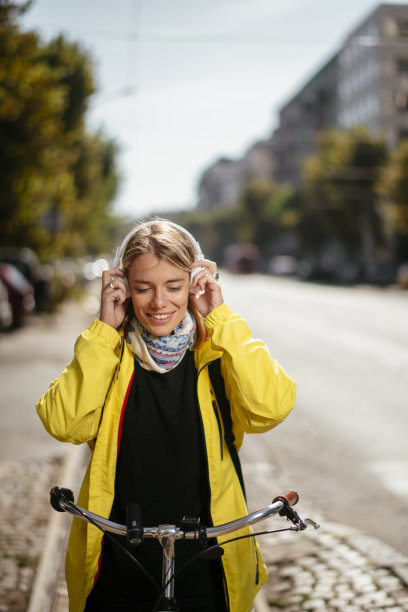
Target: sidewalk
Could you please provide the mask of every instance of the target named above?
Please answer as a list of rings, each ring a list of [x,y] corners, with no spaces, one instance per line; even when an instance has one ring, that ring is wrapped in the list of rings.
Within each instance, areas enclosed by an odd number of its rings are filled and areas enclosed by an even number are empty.
[[[52,512],[48,500],[48,490],[59,481],[64,458],[63,454],[28,460],[0,462],[0,471],[0,612],[26,612],[44,542],[46,537]]]
[[[269,570],[270,578],[257,600],[256,612],[295,612],[299,611],[352,612],[382,610],[393,612],[408,611],[408,558],[375,539],[359,531],[321,519],[322,528],[316,532],[311,526],[304,532],[265,536],[259,539]],[[62,470],[71,471],[73,465],[65,455],[44,459],[0,464],[0,509],[2,520],[0,526],[0,612],[68,612],[67,599],[63,571],[63,561],[69,516],[51,511],[48,502],[48,490],[53,485],[62,483]],[[56,532],[58,536],[53,555],[48,554],[53,547],[50,543]],[[52,585],[44,585],[44,578],[54,577]],[[271,528],[276,528],[279,521],[271,519]],[[46,600],[40,596],[45,587]],[[55,521],[61,517],[59,526],[55,527]],[[310,512],[311,517],[316,518],[315,513]]]
[[[322,611],[329,612],[352,612],[382,610],[401,612],[408,609],[408,557],[401,554],[374,538],[357,530],[339,524],[331,523],[321,518],[321,527],[317,532],[310,526],[306,532],[281,534],[275,540],[273,536],[266,536],[261,541],[261,546],[267,562],[270,577],[261,594],[258,612],[266,610],[270,612]]]

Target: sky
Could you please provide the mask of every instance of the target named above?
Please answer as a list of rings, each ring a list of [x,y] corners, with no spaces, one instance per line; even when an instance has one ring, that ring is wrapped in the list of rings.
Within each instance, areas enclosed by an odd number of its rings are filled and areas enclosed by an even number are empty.
[[[119,144],[118,166],[122,179],[113,210],[118,214],[140,219],[154,213],[190,209],[197,204],[197,187],[203,171],[221,157],[241,158],[254,142],[270,137],[278,123],[279,110],[339,49],[350,32],[381,3],[371,0],[223,0],[33,0],[33,5],[20,22],[23,29],[36,29],[45,41],[61,33],[88,51],[94,64],[97,92],[91,99],[87,116],[90,131],[100,130]]]

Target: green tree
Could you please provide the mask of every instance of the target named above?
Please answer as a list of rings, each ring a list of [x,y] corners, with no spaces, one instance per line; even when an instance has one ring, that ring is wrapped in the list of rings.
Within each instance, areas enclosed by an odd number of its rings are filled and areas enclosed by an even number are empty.
[[[266,254],[270,251],[273,242],[279,241],[279,237],[296,227],[298,220],[298,212],[295,205],[294,190],[290,187],[283,185],[278,186],[266,180],[257,179],[248,183],[243,190],[238,207],[241,219],[241,235],[243,240],[254,243]]]
[[[253,180],[245,186],[239,200],[233,208],[215,208],[203,211],[198,209],[178,213],[172,216],[173,220],[187,228],[197,239],[206,255],[222,263],[225,249],[229,245],[239,242],[251,242],[257,245],[265,259],[277,252],[288,252],[288,235],[292,235],[298,221],[298,206],[293,189],[285,186],[277,186],[267,181],[261,180]]]
[[[306,249],[318,252],[330,241],[336,241],[344,246],[350,259],[367,262],[375,258],[377,250],[384,246],[383,221],[374,187],[387,156],[384,140],[372,136],[365,128],[357,128],[349,131],[328,131],[323,134],[319,143],[320,147],[317,155],[306,160],[304,167],[303,200],[302,220],[300,226],[300,232]]]
[[[401,261],[408,261],[408,141],[404,140],[391,156],[389,161],[383,169],[377,187],[378,193],[383,197],[383,210],[387,225],[393,244],[395,256]]]
[[[16,22],[21,11],[27,8],[28,4],[21,8],[11,3],[2,3],[0,13],[0,205],[3,221],[0,227],[0,241],[3,245],[26,246],[33,248],[44,258],[54,255],[76,255],[106,247],[112,219],[111,203],[118,181],[116,166],[116,145],[99,134],[88,134],[85,125],[85,115],[89,99],[95,89],[90,58],[76,43],[69,42],[61,36],[44,45],[35,32],[21,32]]]

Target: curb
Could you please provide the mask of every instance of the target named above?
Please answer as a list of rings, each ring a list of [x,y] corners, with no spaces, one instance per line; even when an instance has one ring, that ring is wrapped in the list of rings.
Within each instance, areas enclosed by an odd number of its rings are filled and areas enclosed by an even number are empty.
[[[56,584],[58,579],[58,574],[59,564],[57,560],[61,555],[61,550],[67,535],[69,524],[64,513],[60,513],[54,512],[51,517],[49,523],[41,557],[37,569],[32,589],[29,603],[27,608],[27,612],[50,612],[52,606]],[[77,474],[84,462],[84,458],[85,444],[78,447],[70,445],[66,453],[61,473],[61,477],[60,484],[65,487],[70,487],[74,488],[77,484],[76,479]]]
[[[254,604],[254,612],[270,612],[270,608],[263,590],[261,589],[258,593],[255,599]]]

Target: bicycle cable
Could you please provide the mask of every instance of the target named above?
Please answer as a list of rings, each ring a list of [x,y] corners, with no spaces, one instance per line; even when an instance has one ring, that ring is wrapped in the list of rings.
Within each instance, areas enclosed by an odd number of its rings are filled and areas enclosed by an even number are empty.
[[[67,499],[63,493],[61,493],[61,497],[64,502],[70,507],[75,510],[74,515],[79,513],[91,524],[98,528],[105,536],[125,553],[129,558],[133,560],[155,587],[158,592],[162,594],[162,589],[151,575],[144,567],[137,558],[132,555],[128,550],[109,533],[109,531],[105,530],[101,527],[90,517],[77,506]]]
[[[81,514],[88,522],[96,527],[112,542],[128,556],[131,560],[135,562],[145,575],[152,583],[155,587],[158,593],[158,597],[155,606],[164,593],[166,588],[170,582],[171,578],[167,580],[163,586],[159,586],[157,582],[139,561],[136,557],[135,557],[106,530],[101,527],[90,517],[61,493],[62,501],[75,511],[73,514]],[[199,557],[203,557],[210,552],[218,549],[222,550],[222,547],[230,543],[248,538],[253,538],[274,533],[279,533],[297,530],[293,527],[283,528],[284,529],[267,530],[235,537],[225,541],[215,544],[197,553],[184,563],[179,569],[174,572],[174,578],[178,576],[182,571]],[[169,566],[168,573],[173,569]]]
[[[179,569],[174,572],[174,579],[189,565],[201,556],[205,557],[206,554],[216,549],[222,549],[223,546],[232,542],[248,538],[253,538],[274,533],[278,533],[296,530],[292,527],[281,529],[269,530],[238,536],[211,546],[197,553],[182,565]],[[164,588],[166,587],[169,581],[165,584]]]

